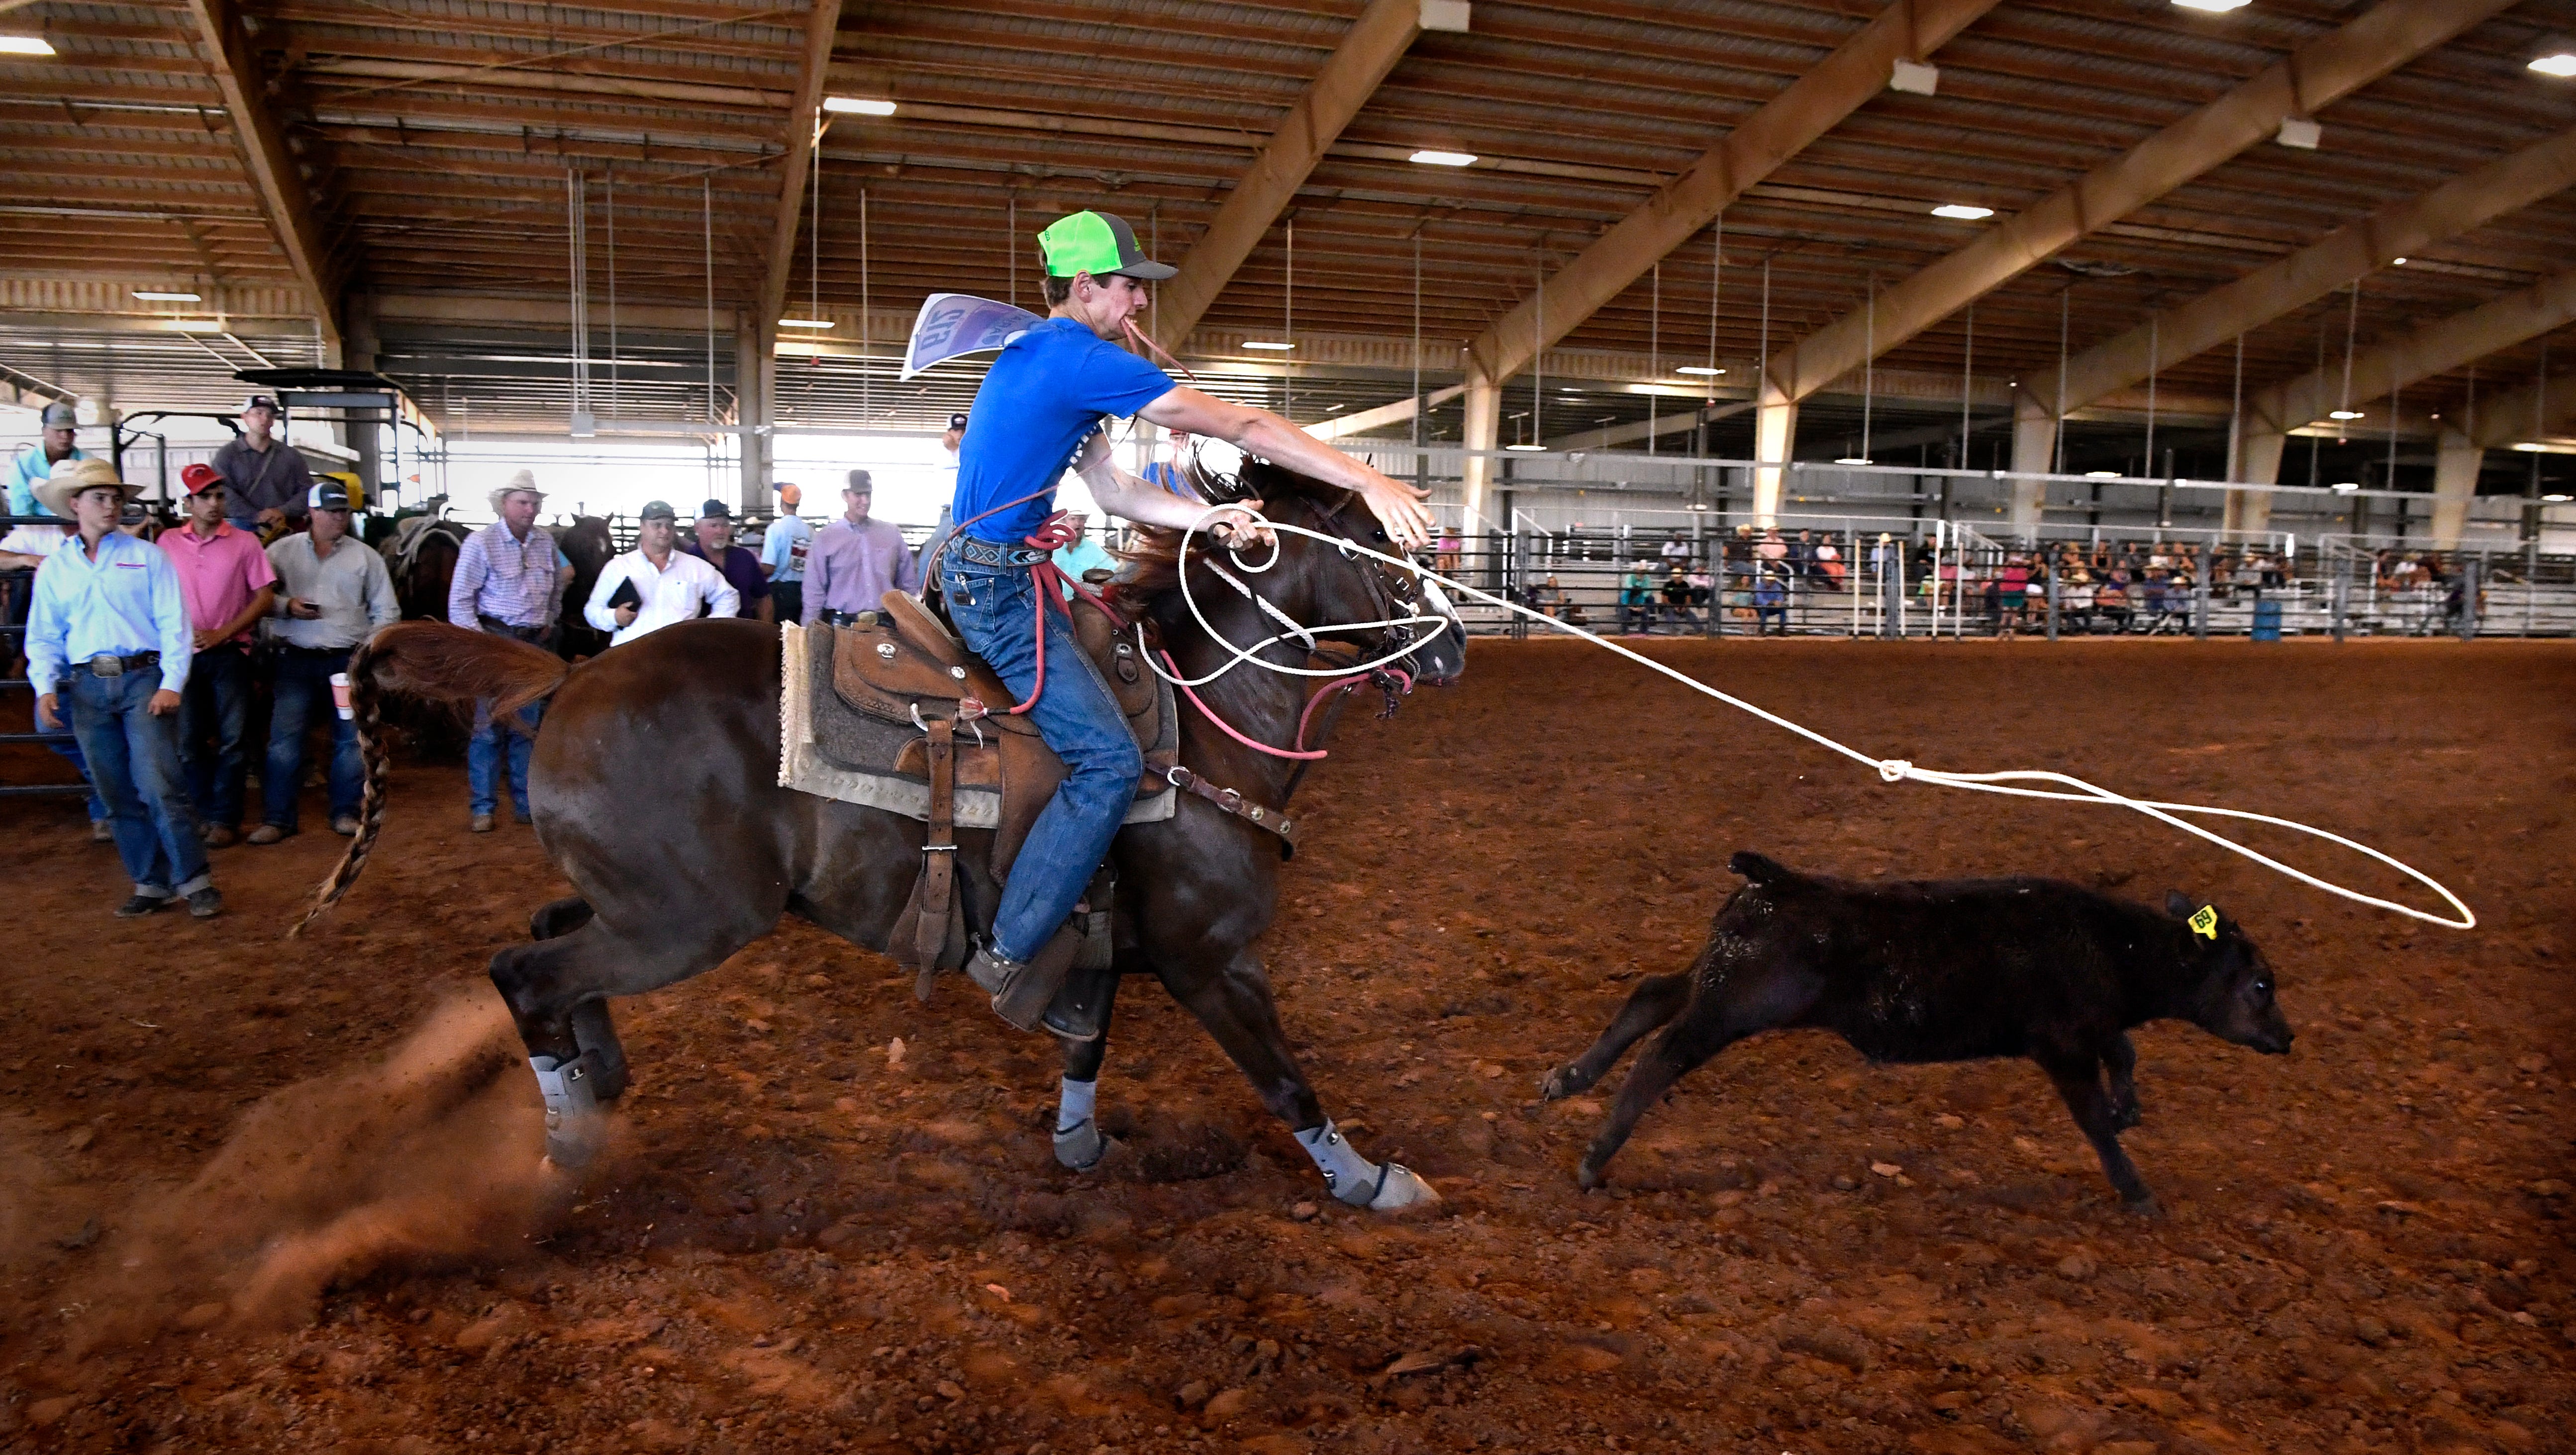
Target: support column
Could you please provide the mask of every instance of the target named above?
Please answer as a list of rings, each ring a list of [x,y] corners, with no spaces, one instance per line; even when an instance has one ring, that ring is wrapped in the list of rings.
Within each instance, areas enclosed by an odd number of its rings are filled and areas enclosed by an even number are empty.
[[[354,294],[347,299],[348,326],[343,337],[343,368],[369,373],[375,369],[378,340],[373,294]],[[373,505],[383,485],[382,435],[391,422],[365,421],[342,426],[342,443],[356,451],[356,469],[366,504]]]
[[[2238,455],[2238,478],[2249,484],[2276,484],[2288,437],[2282,432],[2257,426],[2247,428],[2240,436]],[[2231,531],[2256,532],[2267,530],[2271,506],[2271,493],[2258,491],[2230,491],[2225,501],[2223,527]]]
[[[2484,451],[2463,432],[2445,426],[2438,437],[2433,516],[2431,528],[2435,550],[2459,549],[2483,461]]]
[[[1798,404],[1766,376],[1758,392],[1755,446],[1755,488],[1753,511],[1757,528],[1774,527],[1783,493],[1783,466],[1792,457]]]
[[[1467,528],[1472,530],[1480,520],[1499,530],[1510,530],[1509,520],[1494,522],[1486,512],[1487,489],[1493,477],[1493,457],[1475,452],[1489,452],[1498,448],[1501,405],[1501,386],[1471,366],[1466,383],[1463,436],[1464,448],[1469,452],[1463,460],[1464,500],[1469,517]]]
[[[2016,395],[2011,468],[2016,474],[2043,475],[2055,471],[2058,421],[2052,409],[2027,390]],[[2013,480],[2010,521],[2017,529],[2037,526],[2045,501],[2045,484],[2041,480]]]
[[[740,473],[738,509],[744,512],[772,510],[771,436],[764,432],[773,422],[771,360],[774,354],[767,324],[747,314],[735,315],[737,422],[744,432],[737,436]]]

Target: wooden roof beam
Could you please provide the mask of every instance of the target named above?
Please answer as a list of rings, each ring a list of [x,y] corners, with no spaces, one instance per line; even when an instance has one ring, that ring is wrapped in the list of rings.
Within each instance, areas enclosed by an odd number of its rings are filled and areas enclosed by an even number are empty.
[[[310,294],[327,356],[336,357],[341,341],[339,277],[302,176],[269,105],[259,66],[233,0],[187,0],[206,64],[231,116],[245,166],[292,271]]]
[[[1904,342],[2080,239],[2179,188],[2260,142],[2271,139],[2285,119],[2309,117],[2506,8],[2515,0],[2382,0],[2354,20],[2305,44],[2266,70],[1878,296],[1874,308],[1852,311],[1772,356],[1761,379],[1766,405],[1790,406]]]
[[[1232,189],[1177,273],[1158,288],[1152,323],[1157,336],[1177,340],[1188,336],[1344,130],[1421,33],[1429,0],[1372,0]]]
[[[1727,206],[1886,89],[1896,61],[1921,61],[1989,10],[1999,0],[1894,0],[1880,15],[1739,125],[1681,175],[1624,218],[1546,283],[1544,320],[1535,296],[1511,310],[1467,346],[1473,367],[1488,380],[1506,380],[1582,324],[1710,222]]]
[[[797,238],[812,160],[820,144],[819,119],[842,7],[841,0],[815,0],[808,18],[806,45],[785,137],[785,161],[765,274],[759,299],[757,321],[762,328],[773,327],[783,308],[797,247]]]
[[[2395,260],[2426,249],[2576,186],[2576,128],[2510,154],[2422,195],[2391,204],[2286,257],[2209,293],[2074,358],[2067,366],[2064,396],[2058,399],[2058,381],[2044,368],[2026,381],[2020,413],[2052,418],[2172,367],[2353,283]],[[2015,469],[2045,470],[2048,462],[2015,460]]]

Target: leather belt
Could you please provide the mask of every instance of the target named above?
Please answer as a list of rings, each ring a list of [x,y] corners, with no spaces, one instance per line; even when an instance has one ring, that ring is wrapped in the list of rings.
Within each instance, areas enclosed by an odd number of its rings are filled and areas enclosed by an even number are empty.
[[[964,535],[953,536],[946,549],[965,560],[992,567],[1024,566],[1048,559],[1053,554],[1049,549],[990,542]]]
[[[103,653],[71,666],[73,670],[88,672],[97,677],[115,677],[147,667],[157,666],[161,655],[156,651],[123,656]]]
[[[1175,786],[1209,802],[1222,811],[1278,836],[1289,850],[1297,843],[1296,827],[1284,812],[1263,807],[1246,799],[1239,790],[1214,786],[1185,767],[1176,764],[1165,771],[1164,777]]]
[[[820,612],[817,619],[820,623],[836,627],[870,627],[876,624],[879,614],[874,611],[851,612],[827,609]]]

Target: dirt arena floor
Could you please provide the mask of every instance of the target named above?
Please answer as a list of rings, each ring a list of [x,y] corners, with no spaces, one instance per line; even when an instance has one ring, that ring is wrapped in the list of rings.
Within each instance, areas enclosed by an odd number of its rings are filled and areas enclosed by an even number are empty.
[[[1333,1204],[1285,1130],[1157,986],[1128,982],[1101,1102],[1125,1143],[1108,1175],[1064,1174],[1049,1156],[1053,1047],[1000,1025],[955,979],[925,1008],[890,963],[792,923],[710,976],[619,1010],[637,1075],[613,1153],[577,1188],[538,1168],[538,1102],[481,969],[560,886],[522,827],[468,836],[460,769],[405,767],[375,867],[311,938],[278,937],[341,846],[327,833],[217,855],[225,917],[112,922],[122,879],[71,803],[13,804],[0,858],[10,932],[0,1016],[0,1450],[1180,1452],[1619,1451],[2516,1452],[2571,1448],[2570,992],[2576,648],[2538,644],[1738,643],[1657,645],[1677,665],[1875,751],[1963,769],[2054,765],[2129,791],[2253,807],[2353,833],[2444,878],[2484,920],[2464,935],[2353,907],[2117,812],[1897,786],[1575,644],[1478,642],[1466,686],[1417,698],[1391,725],[1356,719],[1300,804],[1311,827],[1266,951],[1286,1017],[1328,1106],[1369,1152],[1422,1170],[1446,1196],[1436,1213],[1391,1222]],[[1638,976],[1686,963],[1743,847],[1854,878],[2047,872],[2147,899],[2181,886],[2239,916],[2279,967],[2297,1052],[2265,1058],[2172,1023],[2139,1034],[2146,1121],[2125,1140],[2167,1212],[2127,1217],[2046,1081],[2026,1062],[1878,1069],[1821,1033],[1760,1037],[1687,1079],[1588,1197],[1571,1175],[1602,1098],[1536,1103],[1539,1078],[1589,1040]],[[2402,880],[2312,849],[2302,861],[2386,893]]]

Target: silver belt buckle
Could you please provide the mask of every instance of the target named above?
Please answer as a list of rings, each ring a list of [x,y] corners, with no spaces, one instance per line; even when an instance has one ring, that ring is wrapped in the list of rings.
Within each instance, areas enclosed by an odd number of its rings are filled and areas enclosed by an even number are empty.
[[[110,653],[101,653],[90,659],[88,666],[93,675],[100,677],[115,677],[123,675],[125,668],[123,660],[120,656]]]

